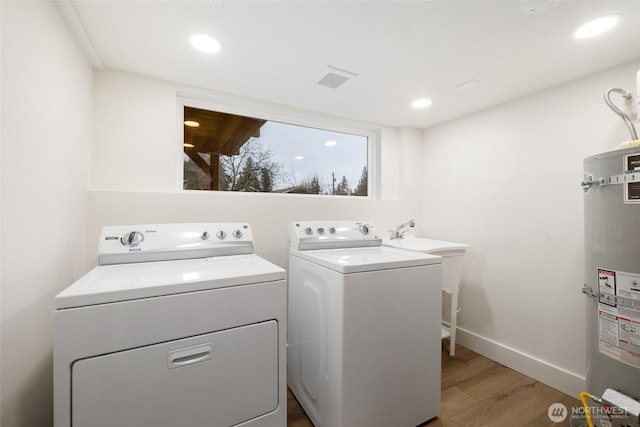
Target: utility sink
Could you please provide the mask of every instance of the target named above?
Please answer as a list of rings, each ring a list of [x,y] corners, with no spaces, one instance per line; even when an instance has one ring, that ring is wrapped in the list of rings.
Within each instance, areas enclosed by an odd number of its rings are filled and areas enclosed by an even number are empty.
[[[445,241],[444,241],[421,238],[411,236],[407,236],[403,238],[393,239],[384,239],[382,243],[386,246],[396,247],[409,250],[438,255],[449,252],[457,252],[463,254],[470,245]]]
[[[459,286],[463,268],[465,252],[470,245],[459,243],[421,238],[410,236],[406,236],[402,238],[390,239],[388,238],[383,240],[383,245],[398,248],[430,254],[437,255],[442,257],[442,290],[451,295],[451,316],[448,328],[442,327],[442,338],[450,337],[450,351],[449,353],[452,357],[455,353],[455,345],[458,305],[458,298]]]
[[[383,245],[393,247],[435,255],[441,256],[443,260],[442,264],[443,274],[442,289],[449,294],[458,294],[459,284],[462,273],[464,257],[466,251],[469,245],[460,243],[436,240],[408,236],[400,239],[383,239]]]

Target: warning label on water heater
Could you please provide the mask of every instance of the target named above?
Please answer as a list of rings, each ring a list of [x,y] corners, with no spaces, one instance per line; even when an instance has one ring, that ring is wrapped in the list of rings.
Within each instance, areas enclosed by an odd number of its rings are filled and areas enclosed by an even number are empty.
[[[598,269],[598,286],[599,302],[598,307],[599,349],[601,353],[632,366],[640,368],[640,275],[604,269]]]

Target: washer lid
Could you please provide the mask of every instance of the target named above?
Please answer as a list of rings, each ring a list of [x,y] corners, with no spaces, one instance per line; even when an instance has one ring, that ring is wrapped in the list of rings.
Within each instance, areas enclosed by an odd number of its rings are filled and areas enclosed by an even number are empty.
[[[301,258],[341,273],[355,273],[400,268],[428,265],[441,264],[442,258],[438,256],[388,247],[381,246],[377,247],[334,249],[291,251],[291,256]]]
[[[285,270],[254,254],[183,260],[97,266],[55,297],[55,309],[62,309],[183,293],[281,280],[285,280]]]

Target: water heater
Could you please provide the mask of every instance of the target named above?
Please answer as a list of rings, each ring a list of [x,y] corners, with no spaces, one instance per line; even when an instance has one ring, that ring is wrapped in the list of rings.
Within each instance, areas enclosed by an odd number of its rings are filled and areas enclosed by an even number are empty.
[[[640,147],[636,146],[603,153],[585,159],[583,188],[585,192],[584,205],[585,247],[585,285],[582,292],[591,296],[587,305],[586,325],[587,329],[587,390],[594,395],[603,396],[618,401],[618,396],[623,396],[633,402],[640,399]],[[611,426],[636,427],[640,422],[633,413],[614,416],[602,412],[594,418],[594,425],[600,427]],[[637,411],[634,403],[629,411]],[[628,407],[630,403],[619,403]]]

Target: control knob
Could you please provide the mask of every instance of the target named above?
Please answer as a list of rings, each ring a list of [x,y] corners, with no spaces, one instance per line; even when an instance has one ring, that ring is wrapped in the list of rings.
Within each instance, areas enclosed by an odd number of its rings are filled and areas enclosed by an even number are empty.
[[[233,232],[233,237],[240,239],[243,235],[242,231],[238,229]]]
[[[223,240],[225,239],[227,235],[225,231],[221,230],[216,233],[216,237],[221,240]]]
[[[305,228],[305,232],[307,235],[311,235],[313,232],[313,231],[310,227],[306,227],[308,228]]]
[[[142,233],[136,231],[132,231],[122,236],[120,240],[123,246],[131,247],[135,247],[136,246],[144,241],[144,237]]]
[[[369,234],[369,230],[370,231],[368,226],[363,224],[364,225],[360,225],[359,230],[365,235]]]

